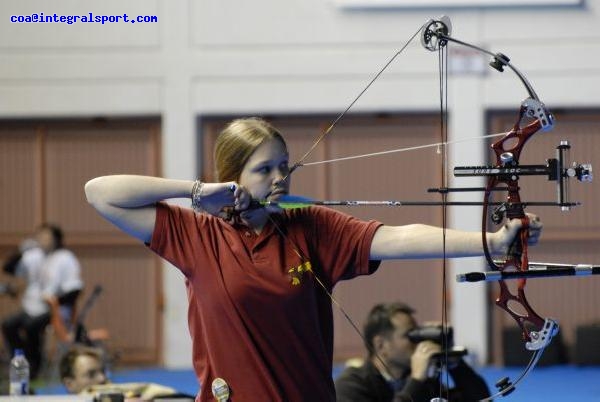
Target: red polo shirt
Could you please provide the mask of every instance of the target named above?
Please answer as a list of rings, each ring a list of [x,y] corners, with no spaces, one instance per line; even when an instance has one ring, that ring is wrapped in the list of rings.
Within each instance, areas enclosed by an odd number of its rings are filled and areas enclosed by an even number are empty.
[[[320,401],[336,401],[332,378],[333,324],[331,301],[310,272],[303,272],[304,262],[293,249],[301,249],[300,255],[307,257],[314,272],[330,291],[339,280],[372,273],[377,269],[379,262],[369,261],[370,245],[375,232],[381,223],[373,221],[365,222],[335,210],[319,207],[289,210],[275,218],[279,227],[286,231],[283,237],[270,221],[259,235],[243,226],[231,225],[221,219],[205,214],[196,214],[190,209],[159,203],[150,248],[180,269],[185,276],[189,302],[188,321],[193,343],[193,366],[202,386],[197,401],[214,401],[210,387],[214,378],[223,378],[231,388],[231,402]]]

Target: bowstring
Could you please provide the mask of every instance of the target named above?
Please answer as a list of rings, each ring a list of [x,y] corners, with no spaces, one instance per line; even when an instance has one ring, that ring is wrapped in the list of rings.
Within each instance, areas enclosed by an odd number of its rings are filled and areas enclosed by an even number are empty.
[[[443,336],[442,345],[444,356],[440,369],[439,380],[439,394],[440,400],[444,391],[443,385],[446,384],[446,400],[449,400],[449,362],[448,349],[449,345],[448,338],[447,290],[447,252],[446,248],[447,222],[447,208],[448,192],[441,192],[442,204],[442,298],[441,302],[442,326],[442,330]],[[447,58],[447,45],[440,45],[438,51],[439,90],[440,100],[440,133],[441,141],[439,150],[441,154],[441,188],[448,188],[448,160],[447,156],[448,150],[447,144],[448,140],[448,90],[447,83],[448,79]]]
[[[310,272],[315,280],[332,302],[339,310],[347,321],[362,340],[364,345],[370,345],[365,336],[340,303],[335,297],[329,289],[312,268],[311,267]],[[311,261],[293,239],[287,235],[272,216],[268,214],[268,219],[283,239],[291,245],[294,252],[300,259],[302,264]],[[391,370],[380,355],[372,348],[369,346],[370,350],[369,350],[378,360],[389,374],[391,374]]]

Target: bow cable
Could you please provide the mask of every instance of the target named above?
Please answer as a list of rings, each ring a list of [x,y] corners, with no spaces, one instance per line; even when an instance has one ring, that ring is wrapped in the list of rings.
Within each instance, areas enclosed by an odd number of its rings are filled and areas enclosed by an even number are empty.
[[[373,77],[368,83],[352,101],[335,119],[329,126],[317,139],[303,156],[291,166],[289,171],[284,180],[294,172],[298,167],[303,166],[305,160],[314,150],[320,143],[333,129],[337,124],[381,75],[392,63],[408,46],[424,28],[428,22],[420,27],[403,46],[403,47],[394,54],[387,62]]]
[[[442,328],[442,349],[443,357],[438,375],[438,381],[439,387],[438,396],[438,400],[443,400],[442,396],[444,392],[444,382],[446,385],[446,396],[445,401],[449,400],[449,372],[448,367],[449,357],[448,353],[449,349],[449,329],[447,309],[447,251],[446,247],[447,221],[447,214],[448,192],[440,192],[442,203],[442,296],[441,300]],[[448,149],[447,145],[448,135],[448,97],[447,84],[448,80],[447,57],[447,46],[440,44],[438,51],[439,87],[440,117],[440,146],[437,151],[441,154],[441,188],[448,188]]]
[[[435,148],[438,150],[445,146],[464,142],[468,142],[476,140],[483,140],[491,138],[504,136],[507,133],[495,133],[486,135],[455,140],[415,146],[394,149],[370,153],[350,156],[342,157],[319,161],[307,162],[302,162],[301,166],[309,166],[332,163],[337,162],[358,159],[385,155],[395,153],[405,152],[429,148]]]
[[[296,243],[288,236],[287,236],[283,230],[275,220],[271,214],[267,214],[268,218],[271,223],[284,240],[290,244],[295,254],[300,258],[301,266],[304,266],[306,270],[310,272],[318,284],[324,291],[331,301],[339,310],[353,329],[359,336],[363,342],[364,345],[370,347],[365,336],[359,328],[332,293],[329,289],[312,268],[310,260]],[[387,372],[391,375],[392,371],[380,355],[372,347],[370,351],[381,364]]]

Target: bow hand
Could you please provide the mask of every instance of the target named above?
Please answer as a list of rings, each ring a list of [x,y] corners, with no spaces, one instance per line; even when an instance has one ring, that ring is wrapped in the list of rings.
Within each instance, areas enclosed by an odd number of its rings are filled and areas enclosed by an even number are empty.
[[[520,251],[521,235],[524,235],[528,245],[537,245],[543,228],[543,224],[538,216],[528,212],[524,218],[516,218],[508,220],[506,224],[499,230],[488,237],[488,243],[491,254],[496,255],[513,255]]]

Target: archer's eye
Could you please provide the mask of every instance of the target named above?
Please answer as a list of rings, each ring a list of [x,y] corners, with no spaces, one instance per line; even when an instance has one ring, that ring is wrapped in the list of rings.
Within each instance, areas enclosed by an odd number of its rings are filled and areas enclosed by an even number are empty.
[[[263,166],[258,169],[257,170],[258,173],[263,174],[269,174],[271,172],[272,168],[270,166],[266,165],[267,166]]]
[[[282,174],[287,175],[289,172],[289,168],[288,161],[287,161],[280,163],[279,169]]]

